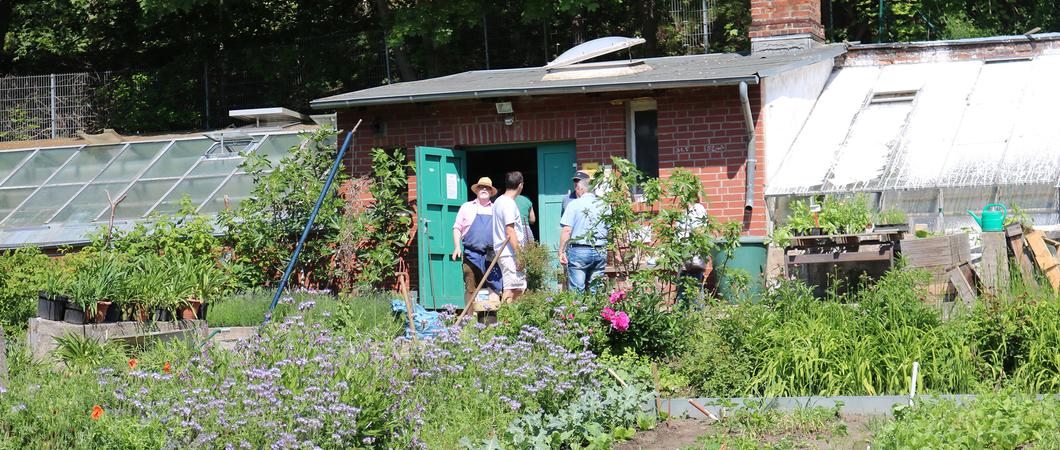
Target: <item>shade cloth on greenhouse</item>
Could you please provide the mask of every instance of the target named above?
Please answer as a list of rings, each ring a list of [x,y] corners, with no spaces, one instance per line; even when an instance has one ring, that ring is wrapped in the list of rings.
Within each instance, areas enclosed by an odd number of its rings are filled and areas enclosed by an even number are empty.
[[[20,148],[0,151],[0,249],[30,245],[45,246],[71,245],[86,242],[86,235],[111,221],[111,201],[122,198],[112,213],[117,227],[125,227],[158,214],[170,214],[181,210],[182,201],[187,201],[199,214],[212,215],[226,208],[233,208],[252,193],[253,177],[241,168],[245,153],[261,154],[274,165],[295,146],[303,144],[304,138],[295,131],[282,131],[251,133],[228,130],[219,132],[187,137],[96,145],[79,145],[39,148]]]
[[[767,182],[766,196],[782,196],[821,193],[951,190],[950,198],[973,196],[970,206],[993,197],[1017,196],[1009,201],[1053,204],[1060,175],[1060,132],[1055,113],[1060,101],[1060,55],[1048,54],[1036,57],[998,60],[946,61],[878,66],[845,67],[834,72],[794,142],[777,169]]]

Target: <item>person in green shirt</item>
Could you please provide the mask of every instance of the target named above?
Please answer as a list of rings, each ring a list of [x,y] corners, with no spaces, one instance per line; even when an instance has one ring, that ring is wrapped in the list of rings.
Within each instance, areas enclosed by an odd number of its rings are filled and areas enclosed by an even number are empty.
[[[527,197],[520,194],[515,198],[515,202],[518,209],[523,220],[524,231],[528,241],[534,240],[532,235],[530,225],[536,223],[536,217],[531,200]]]

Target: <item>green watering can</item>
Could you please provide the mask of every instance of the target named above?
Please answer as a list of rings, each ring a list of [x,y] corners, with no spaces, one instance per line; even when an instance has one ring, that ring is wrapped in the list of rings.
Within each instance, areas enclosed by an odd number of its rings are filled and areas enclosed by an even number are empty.
[[[1003,231],[1004,225],[1004,221],[1007,215],[1007,209],[1003,204],[995,203],[991,203],[982,208],[981,216],[976,216],[976,214],[970,210],[966,210],[976,221],[984,232],[998,232]]]

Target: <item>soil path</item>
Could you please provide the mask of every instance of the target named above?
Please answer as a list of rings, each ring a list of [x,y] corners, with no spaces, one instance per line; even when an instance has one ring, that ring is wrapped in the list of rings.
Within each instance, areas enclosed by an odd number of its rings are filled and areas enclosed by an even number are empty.
[[[722,431],[710,421],[689,419],[672,419],[658,424],[655,429],[639,433],[632,439],[615,446],[614,450],[670,450],[700,448],[697,437]],[[761,443],[777,443],[786,438],[793,438],[800,444],[795,448],[818,449],[846,449],[861,450],[866,449],[872,435],[869,425],[871,417],[851,415],[842,417],[847,427],[847,434],[839,435],[808,436],[802,435],[769,435],[761,437]]]

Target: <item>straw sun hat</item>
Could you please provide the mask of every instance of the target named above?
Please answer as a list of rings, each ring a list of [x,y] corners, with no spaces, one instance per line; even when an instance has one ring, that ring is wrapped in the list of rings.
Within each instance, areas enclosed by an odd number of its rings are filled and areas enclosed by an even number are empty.
[[[496,188],[493,185],[492,180],[488,177],[481,177],[478,182],[471,187],[472,192],[477,192],[484,187],[489,189],[491,193],[490,194],[491,196],[495,196],[497,192]]]

